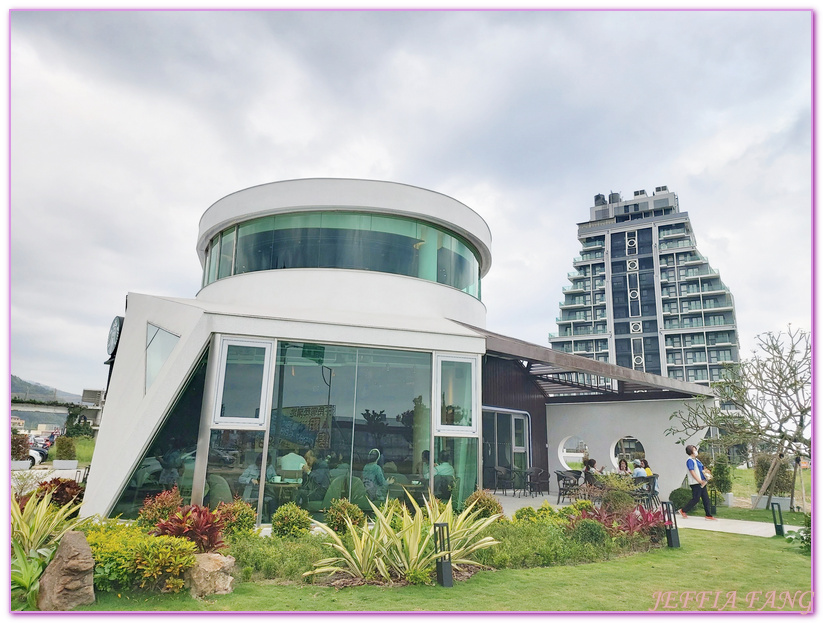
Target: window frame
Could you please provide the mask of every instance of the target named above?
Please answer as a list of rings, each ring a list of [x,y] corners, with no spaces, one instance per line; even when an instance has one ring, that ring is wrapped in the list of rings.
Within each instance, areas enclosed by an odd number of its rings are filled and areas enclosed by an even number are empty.
[[[434,418],[432,436],[457,437],[478,437],[482,415],[482,411],[480,402],[479,356],[443,354],[434,352],[434,359],[433,374],[434,402],[432,406]],[[446,425],[442,421],[442,364],[448,362],[469,363],[471,367],[472,409],[471,423],[467,426]]]
[[[214,393],[214,405],[210,425],[211,429],[265,430],[268,424],[271,409],[274,366],[272,366],[276,343],[276,339],[259,339],[236,336],[219,336],[219,352],[217,376]],[[264,359],[258,417],[254,418],[243,418],[224,416],[220,414],[224,389],[226,368],[228,353],[230,346],[264,348]]]

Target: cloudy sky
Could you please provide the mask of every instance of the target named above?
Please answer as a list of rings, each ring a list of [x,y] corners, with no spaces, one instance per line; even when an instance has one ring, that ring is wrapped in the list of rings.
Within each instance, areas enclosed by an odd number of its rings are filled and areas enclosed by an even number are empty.
[[[493,235],[493,266],[483,285],[489,329],[543,345],[554,330],[562,290],[579,248],[576,223],[586,220],[595,194],[670,187],[691,217],[699,248],[735,295],[742,351],[751,352],[756,333],[811,324],[811,14],[807,11],[591,11],[250,12],[12,11],[11,16],[11,182],[10,255],[11,374],[73,392],[106,386],[105,342],[112,317],[123,314],[127,291],[192,298],[199,288],[201,271],[195,250],[199,216],[215,201],[234,191],[270,181],[306,177],[349,177],[392,180],[442,192],[470,206],[488,222]]]

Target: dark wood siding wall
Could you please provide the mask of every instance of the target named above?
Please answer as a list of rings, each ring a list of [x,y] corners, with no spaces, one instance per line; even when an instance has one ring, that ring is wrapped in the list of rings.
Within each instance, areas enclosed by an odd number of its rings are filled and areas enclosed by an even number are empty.
[[[519,362],[487,355],[483,357],[482,378],[482,402],[484,406],[504,408],[529,412],[531,418],[531,453],[533,466],[548,470],[547,450],[546,407],[545,397]]]

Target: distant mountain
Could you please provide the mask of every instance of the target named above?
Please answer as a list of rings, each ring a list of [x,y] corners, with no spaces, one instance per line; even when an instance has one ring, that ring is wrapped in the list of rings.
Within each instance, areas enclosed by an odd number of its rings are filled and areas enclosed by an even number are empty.
[[[14,375],[11,375],[11,397],[42,402],[62,402],[79,403],[82,396],[62,391],[39,383],[26,381]]]

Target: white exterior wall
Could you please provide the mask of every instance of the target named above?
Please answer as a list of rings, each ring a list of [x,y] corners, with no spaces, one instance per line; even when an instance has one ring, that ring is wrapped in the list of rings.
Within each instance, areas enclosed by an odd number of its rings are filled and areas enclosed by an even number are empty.
[[[654,473],[659,474],[659,491],[661,500],[667,500],[671,491],[678,488],[686,475],[685,462],[687,458],[684,445],[677,444],[674,437],[665,435],[665,430],[671,426],[668,415],[678,410],[685,410],[685,402],[700,404],[697,400],[652,400],[642,401],[590,403],[548,404],[546,408],[548,456],[549,470],[552,475],[552,487],[556,490],[554,471],[566,469],[560,459],[565,441],[572,436],[580,437],[588,447],[590,458],[595,458],[598,467],[605,466],[607,470],[616,470],[617,465],[614,459],[614,449],[619,439],[628,436],[635,437],[643,446],[646,457]],[[699,443],[701,435],[696,435],[686,443]]]
[[[443,317],[446,309],[463,321],[485,324],[485,307],[473,297],[450,287],[409,278],[358,271],[304,270],[244,274],[211,284],[197,299],[172,299],[129,293],[127,310],[98,440],[82,509],[82,515],[107,514],[186,383],[213,333],[232,335],[452,353],[482,355],[485,351],[485,338]],[[145,393],[145,353],[147,321],[181,337],[151,387]],[[336,298],[311,302],[300,293],[308,293],[325,284],[347,293],[349,305],[332,303]],[[389,300],[398,305],[398,313],[389,315]],[[219,289],[216,299],[227,302],[205,301]],[[291,297],[277,294],[286,291]],[[234,286],[234,280],[245,282]],[[379,313],[370,313],[375,306]],[[394,288],[400,280],[402,287]]]

